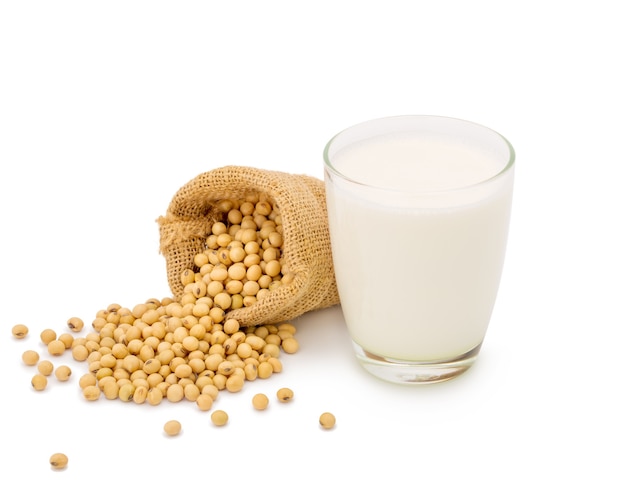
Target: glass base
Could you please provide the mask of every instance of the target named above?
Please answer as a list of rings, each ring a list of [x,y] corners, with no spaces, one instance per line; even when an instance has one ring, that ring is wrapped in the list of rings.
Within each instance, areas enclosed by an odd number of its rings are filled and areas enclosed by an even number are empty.
[[[460,356],[453,359],[424,362],[407,361],[394,359],[378,356],[368,352],[353,341],[354,348],[358,361],[368,372],[381,379],[389,382],[413,385],[418,384],[427,384],[447,381],[460,375],[469,369],[477,358],[481,345]]]

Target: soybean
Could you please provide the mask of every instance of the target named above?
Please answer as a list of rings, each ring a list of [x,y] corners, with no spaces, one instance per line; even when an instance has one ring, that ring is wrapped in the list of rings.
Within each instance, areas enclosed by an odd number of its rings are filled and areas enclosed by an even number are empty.
[[[237,375],[231,375],[226,381],[226,388],[229,392],[234,393],[241,391],[243,387],[245,379],[241,376]]]
[[[292,337],[288,337],[282,341],[281,346],[282,347],[284,352],[290,354],[296,353],[299,349],[299,345],[298,341],[294,338]]]
[[[58,340],[62,342],[65,346],[65,349],[71,349],[74,343],[74,338],[71,334],[67,333],[62,333],[58,338]]]
[[[99,399],[101,394],[101,391],[99,387],[95,385],[89,385],[91,386],[86,386],[83,390],[83,395],[86,400],[91,401],[95,401]]]
[[[147,397],[146,399],[149,404],[153,406],[158,405],[162,402],[163,398],[163,393],[159,388],[155,387],[152,387],[148,392]]]
[[[119,388],[118,397],[121,400],[127,402],[132,400],[134,393],[136,389],[133,383],[129,382],[124,384]]]
[[[59,339],[55,339],[48,344],[48,350],[49,354],[54,356],[58,356],[62,355],[65,351],[66,350],[66,346],[64,342]]]
[[[83,329],[84,325],[84,324],[83,320],[78,317],[71,317],[67,322],[68,327],[74,332],[79,332]]]
[[[196,403],[199,409],[203,411],[207,411],[210,410],[213,404],[213,399],[210,395],[201,393],[196,399]]]
[[[46,345],[47,345],[52,341],[56,339],[57,339],[57,335],[55,331],[52,329],[47,328],[49,329],[44,329],[40,334],[40,338],[42,342]]]
[[[138,404],[142,404],[147,400],[148,388],[145,386],[139,386],[137,387],[136,387],[133,393],[133,397],[132,398],[134,402]]]
[[[68,464],[68,458],[65,454],[61,453],[55,453],[50,457],[49,462],[52,468],[56,470],[60,470],[65,468]]]
[[[277,391],[277,397],[279,401],[285,403],[291,401],[293,398],[294,394],[292,390],[288,388],[282,388]]]
[[[42,360],[44,361],[39,362],[38,366],[37,366],[39,373],[45,376],[50,376],[54,370],[54,366],[51,361],[46,360]]]
[[[221,410],[215,410],[211,415],[211,420],[215,426],[223,426],[227,424],[229,418],[227,413],[225,411]]]
[[[29,330],[27,326],[23,324],[17,324],[12,327],[12,333],[14,337],[18,339],[22,339],[27,336]]]
[[[22,359],[25,365],[32,366],[36,365],[39,360],[39,355],[36,351],[32,350],[25,350],[22,355]]]
[[[174,436],[178,435],[181,431],[182,427],[181,423],[177,420],[169,420],[164,424],[163,428],[165,433],[169,436]]]
[[[328,412],[325,412],[320,415],[319,422],[323,429],[331,429],[335,426],[336,422],[336,418],[335,417],[332,413]]]
[[[106,399],[113,400],[118,398],[120,389],[114,377],[111,379],[105,381],[102,385],[102,391]]]
[[[70,377],[72,372],[70,367],[66,365],[62,365],[58,367],[57,367],[54,373],[58,381],[62,381],[63,382],[69,380]]]
[[[37,391],[43,391],[47,386],[47,381],[48,383],[47,377],[41,374],[37,374],[32,377],[31,382],[32,387]]]
[[[269,399],[268,398],[265,394],[261,393],[258,393],[253,396],[252,400],[252,404],[255,410],[265,410],[267,407],[269,403]]]
[[[98,381],[94,373],[85,373],[79,380],[79,385],[82,390],[88,386],[91,386],[96,385]]]

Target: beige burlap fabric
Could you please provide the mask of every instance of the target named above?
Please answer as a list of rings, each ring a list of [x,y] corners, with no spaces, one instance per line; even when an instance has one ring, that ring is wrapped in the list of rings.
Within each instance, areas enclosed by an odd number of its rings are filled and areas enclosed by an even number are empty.
[[[223,218],[216,206],[216,202],[223,199],[242,199],[251,194],[265,194],[281,214],[283,227],[283,257],[285,265],[294,276],[294,280],[275,289],[266,297],[253,305],[230,311],[226,318],[235,318],[244,326],[269,324],[292,320],[306,312],[331,306],[339,303],[332,260],[324,184],[321,180],[304,175],[292,174],[239,166],[226,166],[200,174],[179,189],[173,197],[165,215],[158,219],[160,234],[160,251],[166,259],[167,277],[170,288],[177,299],[182,295],[183,289],[180,279],[182,271],[193,266],[194,255],[204,250],[206,238],[210,233],[212,224]]]

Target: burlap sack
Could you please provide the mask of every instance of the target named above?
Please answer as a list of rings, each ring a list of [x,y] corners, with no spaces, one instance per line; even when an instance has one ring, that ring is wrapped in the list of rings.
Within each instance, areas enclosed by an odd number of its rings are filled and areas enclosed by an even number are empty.
[[[339,303],[331,253],[324,182],[312,177],[239,166],[226,166],[200,174],[178,190],[171,201],[166,214],[158,219],[160,234],[160,251],[166,259],[167,277],[170,288],[177,299],[182,295],[183,287],[180,278],[182,271],[193,266],[194,255],[204,250],[206,238],[210,233],[213,223],[223,218],[214,202],[224,199],[242,199],[251,194],[265,194],[281,214],[283,226],[283,257],[285,265],[294,275],[294,280],[275,289],[267,296],[253,305],[230,311],[226,318],[236,318],[242,326],[271,324],[292,320],[306,312],[331,306]]]

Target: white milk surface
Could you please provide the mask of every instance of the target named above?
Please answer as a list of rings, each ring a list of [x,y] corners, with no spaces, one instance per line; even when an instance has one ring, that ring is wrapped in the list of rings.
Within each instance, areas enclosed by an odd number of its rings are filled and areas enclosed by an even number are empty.
[[[496,152],[479,148],[468,141],[453,141],[443,136],[434,134],[417,136],[410,133],[397,133],[361,141],[344,148],[333,156],[332,165],[345,176],[359,183],[392,190],[403,190],[432,191],[456,189],[475,184],[493,177],[504,167]]]
[[[481,343],[486,332],[497,293],[506,247],[513,179],[512,170],[477,189],[453,190],[492,177],[504,166],[496,157],[461,144],[446,145],[440,141],[428,142],[395,137],[389,142],[378,140],[358,143],[356,147],[346,148],[331,159],[334,168],[362,183],[415,191],[453,189],[429,208],[420,195],[413,200],[419,208],[408,207],[407,197],[394,192],[371,193],[335,177],[327,185],[327,198],[335,269],[344,316],[353,340],[366,350],[376,355],[402,360],[431,361],[453,358],[470,351]]]

